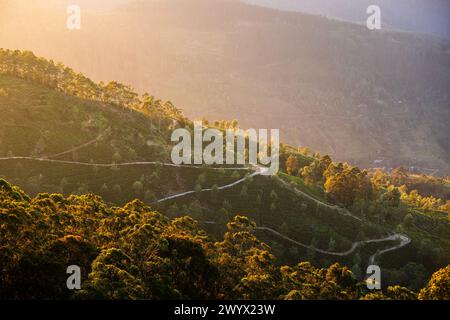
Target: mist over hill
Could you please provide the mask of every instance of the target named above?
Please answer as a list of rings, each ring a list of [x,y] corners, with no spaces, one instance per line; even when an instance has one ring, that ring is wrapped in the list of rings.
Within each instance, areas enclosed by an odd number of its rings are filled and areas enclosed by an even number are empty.
[[[41,2],[35,3],[2,0],[0,4],[0,47],[15,49],[31,49],[37,54],[66,63],[97,81],[114,79],[131,85],[141,92],[149,91],[164,99],[170,99],[191,118],[226,119],[237,118],[243,127],[280,128],[282,141],[305,146],[363,166],[372,166],[375,160],[382,160],[382,166],[407,165],[438,169],[442,175],[449,171],[450,65],[450,42],[425,36],[385,31],[372,32],[363,26],[297,13],[281,11],[243,4],[236,0],[187,0],[132,2],[106,7],[82,4],[82,29],[75,31],[66,30],[66,1]]]
[[[374,4],[380,6],[382,12],[383,26],[386,28],[396,29],[411,32],[428,34],[449,39],[450,35],[450,2],[445,0],[380,0],[376,1],[368,0],[304,0],[300,1],[296,0],[243,0],[243,2],[253,4],[284,10],[302,12],[330,17],[360,23],[367,20],[366,8]]]

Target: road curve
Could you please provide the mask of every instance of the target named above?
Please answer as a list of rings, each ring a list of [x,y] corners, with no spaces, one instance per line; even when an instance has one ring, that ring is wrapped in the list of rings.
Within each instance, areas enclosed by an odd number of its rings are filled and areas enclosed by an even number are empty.
[[[255,229],[260,230],[264,230],[276,235],[290,242],[305,248],[324,254],[338,256],[345,256],[350,254],[355,251],[357,247],[363,244],[379,242],[400,240],[400,244],[391,247],[380,251],[376,253],[369,258],[369,265],[373,264],[376,258],[385,253],[402,248],[411,242],[410,238],[402,234],[394,234],[385,238],[360,241],[354,242],[349,250],[342,252],[335,252],[324,250],[299,242],[288,237],[271,228],[262,226]],[[0,161],[11,160],[28,160],[45,162],[63,164],[68,164],[88,166],[103,167],[146,165],[153,165],[157,164],[165,166],[178,167],[204,168],[200,166],[188,165],[180,165],[155,161],[146,162],[144,161],[137,162],[115,163],[105,164],[107,163],[90,163],[74,161],[59,160],[44,158],[18,156],[16,157],[6,157],[0,158]],[[229,184],[216,188],[219,190],[227,189],[239,184],[252,177],[258,175],[266,175],[269,169],[264,167],[256,166],[253,173]],[[297,194],[301,195],[321,205],[334,209],[337,207],[320,201],[290,185],[285,181],[277,176],[274,177],[285,186],[292,190]],[[192,194],[198,191],[191,190],[162,198],[156,201],[159,203],[168,200]],[[237,168],[210,168],[208,169],[243,170],[249,171],[252,168],[244,167]],[[353,215],[347,211],[343,213],[339,210],[339,214],[349,216],[360,221],[364,221],[362,219]],[[199,191],[204,192],[212,191],[212,188],[207,188]],[[203,223],[215,224],[215,221],[204,221]]]
[[[284,235],[273,229],[266,227],[258,227],[255,229],[267,231],[280,237],[290,242],[311,250],[321,253],[329,255],[340,256],[345,256],[350,254],[356,250],[358,246],[368,243],[372,243],[390,241],[400,240],[401,242],[400,244],[381,251],[371,256],[369,260],[369,264],[373,264],[375,256],[378,256],[386,252],[398,249],[408,244],[411,240],[407,236],[399,234],[395,234],[384,238],[366,240],[354,242],[349,250],[342,252],[337,252],[324,250],[299,242],[288,237]]]
[[[281,178],[277,176],[275,176],[275,177],[279,183],[281,183],[285,187],[291,190],[298,195],[305,197],[313,201],[318,204],[331,209],[338,209],[338,213],[342,215],[351,217],[352,218],[361,222],[364,220],[352,214],[346,209],[341,208],[335,205],[331,205],[315,198],[291,185],[287,182]]]
[[[405,246],[411,242],[411,240],[408,236],[401,234],[395,234],[391,237],[395,237],[395,240],[400,240],[400,244],[380,251],[376,253],[369,258],[369,265],[371,265],[375,263],[375,259],[385,253],[388,252],[399,249]]]
[[[254,176],[259,175],[264,175],[268,170],[267,168],[259,167],[257,167],[255,171],[251,174],[231,183],[217,188],[218,190],[222,190],[233,187],[233,186],[237,185]],[[158,203],[184,196],[196,193],[197,191],[193,190],[189,191],[188,191],[169,196],[163,198],[156,201]],[[200,190],[197,192],[208,192],[213,190],[213,188],[206,188]]]
[[[342,252],[338,252],[323,250],[300,242],[290,238],[271,228],[262,226],[260,227],[256,227],[256,230],[260,230],[269,232],[281,238],[294,244],[313,251],[328,255],[339,256],[346,256],[352,253],[356,250],[358,246],[368,243],[373,243],[400,240],[400,244],[393,246],[378,252],[371,256],[370,256],[368,265],[372,265],[375,261],[375,258],[387,252],[399,249],[405,246],[411,242],[411,239],[405,235],[401,234],[394,234],[383,238],[366,240],[354,242],[351,247],[351,248],[346,251]],[[199,223],[208,224],[215,224],[218,222],[212,221],[199,221]]]
[[[178,164],[169,163],[157,161],[138,161],[134,162],[114,163],[94,163],[74,161],[52,159],[46,158],[41,158],[22,156],[14,156],[12,157],[6,157],[0,158],[0,161],[13,160],[29,160],[34,161],[54,163],[61,164],[67,164],[84,166],[97,167],[118,167],[125,166],[148,165],[160,165],[172,167],[183,167],[201,169],[206,167],[201,166]],[[248,167],[207,167],[208,169],[213,170],[241,170],[248,171],[252,169]]]

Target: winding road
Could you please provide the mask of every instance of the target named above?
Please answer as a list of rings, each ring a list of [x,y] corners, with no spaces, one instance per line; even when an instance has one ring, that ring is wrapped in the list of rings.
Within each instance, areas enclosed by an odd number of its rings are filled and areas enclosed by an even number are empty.
[[[324,250],[302,243],[288,237],[269,227],[260,226],[255,229],[269,232],[283,239],[292,243],[311,250],[324,254],[336,256],[346,256],[354,252],[358,246],[368,243],[373,243],[400,240],[399,244],[377,252],[369,258],[369,265],[373,264],[376,258],[387,252],[399,249],[410,243],[411,239],[405,235],[401,234],[395,234],[379,239],[372,239],[354,242],[349,250],[342,252],[336,252]],[[107,164],[103,163],[90,163],[74,161],[59,160],[53,159],[18,156],[16,157],[8,157],[0,158],[0,161],[11,160],[27,160],[63,164],[103,167],[146,165],[155,165],[155,164],[172,167],[204,168],[204,167],[192,165],[180,165],[155,161],[147,162],[142,161],[138,162],[114,163]],[[293,191],[297,194],[307,198],[323,206],[334,209],[339,209],[338,213],[345,216],[349,216],[362,222],[364,220],[355,216],[346,210],[342,210],[339,207],[325,203],[294,187],[279,177],[275,175],[276,180],[285,187]],[[268,168],[259,166],[255,166],[251,168],[246,167],[232,168],[210,168],[208,169],[243,170],[248,171],[254,169],[253,173],[226,185],[218,187],[218,191],[233,187],[254,176],[261,175],[267,175]],[[155,202],[159,203],[198,192],[208,192],[213,190],[213,188],[206,188],[199,191],[193,190],[171,195],[160,199]],[[211,224],[217,223],[212,221],[199,221],[200,223]]]
[[[6,157],[0,158],[0,161],[13,160],[27,160],[45,162],[61,164],[65,164],[85,166],[94,167],[118,167],[125,166],[148,165],[161,165],[171,167],[184,167],[200,169],[204,169],[205,167],[197,165],[179,165],[171,163],[167,163],[158,161],[138,161],[134,162],[114,163],[94,163],[74,161],[64,160],[51,159],[47,158],[41,158],[22,156],[14,156],[12,157]],[[241,170],[248,171],[252,168],[244,167],[208,167],[208,169],[217,170]]]
[[[273,229],[266,227],[257,227],[258,230],[262,230],[267,231],[280,237],[290,242],[311,250],[321,253],[329,255],[340,256],[345,256],[350,254],[354,252],[357,248],[359,246],[363,244],[380,242],[401,240],[400,244],[390,248],[386,249],[375,254],[371,256],[369,260],[369,264],[373,264],[375,257],[384,253],[390,251],[401,248],[409,243],[410,239],[404,235],[398,234],[391,235],[384,238],[366,240],[354,242],[349,250],[342,252],[337,252],[324,250],[314,247],[310,245],[305,245],[305,244],[292,239],[280,233]]]
[[[352,253],[361,245],[369,243],[373,243],[391,241],[400,241],[400,243],[396,245],[383,250],[376,253],[369,258],[368,265],[373,265],[377,257],[387,252],[399,249],[405,246],[411,242],[411,239],[405,235],[401,234],[394,234],[383,238],[366,240],[354,242],[349,250],[342,252],[329,251],[320,249],[300,242],[290,238],[277,231],[273,229],[268,227],[261,226],[256,228],[256,230],[266,231],[271,233],[285,240],[294,244],[313,251],[328,255],[339,256],[346,256]],[[199,221],[199,223],[208,224],[216,224],[216,221]]]
[[[376,253],[369,258],[369,265],[375,264],[374,263],[376,258],[384,253],[399,249],[405,246],[411,242],[411,240],[408,236],[401,234],[395,234],[390,237],[392,238],[393,236],[394,240],[400,240],[400,244],[380,251]]]
[[[361,222],[364,220],[352,214],[346,209],[341,208],[335,205],[331,205],[317,199],[293,186],[281,178],[277,176],[275,176],[278,182],[283,185],[287,188],[291,190],[298,195],[305,197],[313,201],[317,204],[331,209],[335,209],[338,210],[338,213],[345,216],[348,216]]]
[[[47,158],[53,158],[57,157],[73,152],[84,148],[95,143],[104,137],[103,133],[95,138],[83,144],[72,148],[63,152],[62,152],[48,156],[45,157]]]
[[[222,190],[233,187],[233,186],[237,185],[254,176],[259,175],[263,175],[269,170],[266,168],[260,167],[256,167],[258,168],[251,174],[242,178],[231,183],[217,188],[218,190]],[[196,193],[197,191],[193,190],[189,191],[188,191],[173,195],[157,200],[158,203],[168,200]],[[206,192],[211,191],[214,189],[212,188],[206,188],[198,191],[199,192]]]

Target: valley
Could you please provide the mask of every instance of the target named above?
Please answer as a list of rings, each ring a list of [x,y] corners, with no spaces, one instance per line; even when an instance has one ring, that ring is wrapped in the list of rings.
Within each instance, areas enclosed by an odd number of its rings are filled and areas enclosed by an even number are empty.
[[[127,2],[106,10],[83,10],[83,27],[78,32],[69,32],[65,27],[65,7],[57,1],[52,6],[39,2],[30,7],[27,1],[14,0],[0,19],[0,37],[2,47],[32,50],[37,54],[62,62],[84,73],[97,82],[113,79],[131,85],[141,94],[149,90],[181,107],[189,119],[237,120],[243,128],[283,128],[280,139],[292,145],[300,145],[363,168],[373,167],[373,161],[383,159],[383,167],[392,168],[400,166],[438,169],[438,176],[442,177],[449,174],[448,135],[450,66],[448,41],[418,33],[400,32],[390,29],[373,33],[364,26],[296,12],[286,12],[245,4],[237,0],[190,0]],[[433,7],[428,0],[417,11],[444,14],[446,10],[438,9],[442,1],[433,0]],[[389,12],[403,12],[403,5],[383,3],[394,6]],[[414,6],[405,6],[412,12]],[[438,23],[444,27],[447,20]]]
[[[410,298],[425,287],[432,274],[445,267],[450,259],[449,201],[442,196],[449,179],[410,175],[403,169],[369,172],[301,147],[280,143],[280,172],[270,175],[265,166],[195,165],[174,164],[171,160],[171,133],[178,128],[194,133],[195,123],[170,101],[163,101],[147,93],[140,95],[129,86],[116,82],[98,83],[71,69],[25,51],[0,50],[0,175],[0,229],[5,235],[0,241],[5,250],[0,251],[0,262],[5,271],[5,295],[28,296],[20,290],[22,278],[16,273],[36,265],[42,266],[43,279],[52,278],[52,268],[60,270],[75,257],[83,261],[88,282],[75,297],[143,298],[206,297],[248,298],[287,297],[302,289],[304,297],[360,299],[370,294],[357,288],[364,279],[367,265],[375,263],[383,269],[383,289],[387,292],[395,285],[403,286]],[[124,290],[116,292],[96,287],[100,283],[108,283],[109,273],[103,270],[116,270]],[[302,287],[293,270],[303,270],[318,288],[313,293]],[[237,126],[236,122],[222,121],[207,124],[222,133]],[[329,280],[334,270],[345,278],[340,289],[319,289],[338,283]],[[56,285],[48,295],[69,295]],[[47,292],[36,288],[32,294],[47,296]],[[193,289],[187,285],[194,278],[199,287]],[[248,285],[253,281],[262,287],[255,289]]]

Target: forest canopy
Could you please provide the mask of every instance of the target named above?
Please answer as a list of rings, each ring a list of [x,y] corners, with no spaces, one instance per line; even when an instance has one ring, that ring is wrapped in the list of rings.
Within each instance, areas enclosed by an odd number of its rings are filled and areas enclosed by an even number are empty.
[[[247,217],[236,216],[228,223],[226,233],[221,241],[212,241],[193,219],[186,216],[171,220],[137,200],[131,202],[122,207],[108,207],[100,197],[91,194],[65,197],[59,194],[40,194],[32,199],[18,188],[0,179],[0,228],[2,236],[0,240],[0,298],[5,299],[248,299],[416,299],[417,295],[408,289],[398,286],[388,287],[386,292],[368,292],[365,285],[357,280],[350,269],[336,263],[327,268],[318,268],[307,262],[300,262],[293,266],[279,266],[267,245],[255,236],[256,224]],[[427,287],[422,290],[418,297],[422,299],[450,299],[448,267],[435,273]],[[70,265],[78,265],[81,269],[83,282],[81,290],[71,291],[66,288],[66,268]]]

